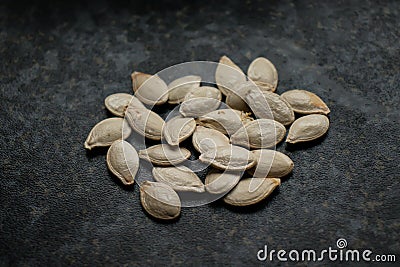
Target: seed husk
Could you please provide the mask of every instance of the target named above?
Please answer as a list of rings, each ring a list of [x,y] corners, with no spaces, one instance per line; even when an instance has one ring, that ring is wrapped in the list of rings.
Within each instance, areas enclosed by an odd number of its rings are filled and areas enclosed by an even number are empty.
[[[159,144],[150,147],[146,149],[140,150],[138,154],[140,158],[148,161],[154,164],[162,166],[170,166],[184,162],[185,160],[189,158],[191,154],[190,151],[185,148],[176,147],[170,146],[166,144]]]
[[[294,122],[291,126],[286,140],[287,143],[292,143],[292,144],[314,140],[324,135],[328,131],[329,125],[329,119],[325,115],[317,114],[312,114],[301,117]]]
[[[285,92],[280,96],[288,102],[296,113],[303,114],[324,114],[326,115],[330,113],[330,110],[326,104],[322,100],[322,99],[315,94],[311,92],[305,90],[301,90],[295,89],[297,90],[290,90]]]
[[[188,168],[184,166],[180,166],[178,167],[157,167],[153,168],[152,172],[155,180],[158,182],[166,183],[173,189],[176,191],[193,192],[201,193],[205,191],[205,187],[200,179],[193,171]]]
[[[289,103],[277,94],[270,92],[263,92],[263,95],[270,108],[273,117],[268,119],[273,119],[277,121],[286,126],[291,124],[295,119],[295,116],[293,110],[290,105]],[[263,118],[267,118],[269,117],[265,117]]]
[[[245,99],[244,99],[235,93],[233,92],[230,93],[230,94],[226,96],[226,103],[230,108],[245,112],[252,112],[252,111],[245,101]]]
[[[271,150],[267,149],[262,149],[258,150],[253,150],[252,152],[257,162],[255,166],[246,171],[255,177],[271,177],[280,178],[285,176],[292,172],[294,165],[293,161],[286,155],[278,151]]]
[[[111,145],[114,141],[122,139],[126,139],[131,133],[131,128],[124,124],[124,118],[109,118],[104,120],[103,120],[98,123],[93,127],[88,136],[84,144],[84,147],[89,150],[95,147],[106,147]]]
[[[109,169],[123,184],[128,185],[133,185],[135,177],[139,168],[139,158],[137,152],[133,146],[127,142],[123,140],[118,140],[113,143],[108,150],[106,159],[107,165]]]
[[[230,205],[237,206],[246,206],[255,204],[263,200],[269,196],[274,190],[274,189],[280,185],[280,179],[276,178],[247,178],[241,180],[232,191],[227,194],[224,198],[224,202]]]
[[[140,186],[140,195],[141,203],[146,212],[152,216],[158,219],[165,220],[171,220],[176,218],[180,215],[181,207],[181,203],[180,199],[178,195],[171,187],[166,184],[157,182],[144,181]]]
[[[236,133],[231,136],[231,143],[233,144],[242,146],[248,148],[256,149],[265,148],[269,148],[274,146],[283,140],[285,136],[286,132],[286,128],[280,123],[276,121],[269,119],[257,119],[247,124],[243,127],[239,129]]]
[[[275,91],[278,83],[278,74],[276,69],[274,65],[267,59],[263,57],[259,57],[252,61],[252,62],[249,66],[247,73],[249,79],[253,81],[259,86],[261,90],[266,91]]]
[[[187,100],[184,101],[181,105],[179,109],[180,113],[185,117],[192,117],[196,118],[201,116],[218,109],[221,103],[218,99],[199,97],[200,98],[195,98]]]
[[[216,110],[202,116],[198,118],[197,122],[199,125],[214,129],[226,134],[230,135],[234,133],[244,125],[252,121],[254,119],[249,116],[251,114],[240,111],[232,109],[219,109],[221,110]]]
[[[184,99],[187,100],[197,98],[209,98],[216,99],[220,101],[221,101],[222,97],[221,91],[214,87],[206,86],[203,86],[196,88],[187,93]]]
[[[192,118],[186,118],[179,116],[178,116],[169,120],[164,124],[163,131],[163,136],[168,144],[172,146],[177,146],[181,142],[185,140],[191,136],[195,130],[196,128],[196,123],[194,119]]]
[[[162,79],[156,75],[151,75],[139,72],[133,72],[131,76],[133,85],[133,89],[137,98],[142,102],[147,105],[160,105],[166,103],[168,99],[168,87]]]
[[[201,78],[202,77],[193,75],[189,75],[177,79],[171,82],[168,86],[169,91],[168,102],[170,104],[178,104],[184,101],[184,99],[187,93],[196,88],[200,87]]]
[[[128,105],[134,106],[138,108],[145,108],[145,107],[137,98],[132,95],[125,93],[116,93],[111,95],[107,96],[104,102],[106,107],[113,115],[121,117],[124,117],[126,109],[127,109]]]
[[[222,172],[218,170],[214,169],[207,174],[205,181],[205,186],[207,191],[212,194],[220,194],[222,195],[230,191],[239,182],[241,177],[241,173],[239,172],[226,172],[228,171]]]
[[[219,169],[231,171],[242,171],[250,168],[255,165],[255,159],[251,152],[244,148],[238,146],[230,145],[220,146],[213,150],[210,150],[200,155],[199,160],[205,163],[210,164],[214,167]]]
[[[205,153],[206,151],[215,149],[218,146],[230,145],[229,139],[228,137],[219,131],[201,126],[197,126],[196,129],[193,134],[192,138],[192,142],[194,147],[197,151],[201,153]]]
[[[240,83],[246,81],[246,77],[242,70],[230,59],[225,55],[220,58],[219,64],[216,69],[215,80],[216,78],[216,83],[218,87],[224,95],[229,95],[236,83]]]
[[[146,109],[140,109],[132,108],[129,106],[125,113],[125,117],[132,128],[134,130],[141,135],[152,140],[161,140],[162,130],[164,124],[164,120],[156,113],[150,110]]]

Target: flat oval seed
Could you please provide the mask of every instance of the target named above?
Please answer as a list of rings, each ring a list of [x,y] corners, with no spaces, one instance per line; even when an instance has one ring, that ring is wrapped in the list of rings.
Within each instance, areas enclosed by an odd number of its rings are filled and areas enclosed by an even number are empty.
[[[201,126],[197,126],[196,129],[193,134],[192,138],[192,142],[194,147],[197,151],[201,153],[205,153],[207,151],[215,149],[217,146],[221,146],[228,145],[230,144],[229,139],[229,138],[219,131]]]
[[[231,92],[230,94],[226,96],[226,103],[230,108],[245,112],[252,112],[252,111],[247,104],[244,99],[235,93]]]
[[[259,57],[254,60],[249,66],[247,73],[250,80],[254,81],[259,86],[261,90],[266,91],[275,91],[278,83],[278,74],[276,69],[274,65],[267,59],[263,57]]]
[[[156,182],[144,181],[140,187],[140,195],[141,203],[146,212],[152,216],[158,219],[167,220],[175,219],[180,215],[181,207],[181,202],[179,197],[177,193],[169,186],[165,184]]]
[[[216,83],[218,87],[224,95],[229,95],[236,83],[240,83],[246,81],[246,77],[242,70],[230,59],[226,56],[222,56],[216,69],[215,80],[216,78]]]
[[[274,146],[283,140],[285,136],[286,132],[286,128],[280,123],[276,121],[268,119],[257,119],[247,124],[231,136],[231,143],[237,145],[248,147],[255,149],[264,148],[269,148]]]
[[[133,105],[140,106],[144,108],[144,106],[137,98],[132,95],[124,93],[117,93],[107,96],[104,102],[106,107],[113,115],[121,117],[124,117],[125,111],[130,103]]]
[[[330,113],[328,106],[315,94],[311,92],[304,90],[290,90],[284,93],[280,96],[288,102],[296,113],[303,114],[324,114],[326,115]]]
[[[166,144],[158,144],[160,145],[155,145],[143,150],[139,150],[139,157],[152,163],[157,165],[164,166],[169,166],[181,163],[190,157],[191,154],[190,151],[185,148],[175,147],[170,146]]]
[[[219,107],[221,103],[218,99],[208,98],[198,97],[200,98],[195,98],[187,100],[184,101],[181,105],[179,109],[180,112],[183,116],[188,117],[194,117],[196,118],[206,114],[219,108]]]
[[[184,101],[185,95],[193,89],[200,87],[201,78],[202,77],[193,75],[188,75],[190,76],[185,76],[177,79],[171,82],[168,86],[169,94],[168,99],[168,103],[171,104],[178,104]]]
[[[137,98],[142,102],[147,105],[152,105],[150,106],[164,104],[168,99],[168,87],[162,79],[156,75],[151,75],[139,72],[134,72],[131,76],[133,84],[133,89]]]
[[[179,116],[171,119],[164,124],[163,131],[163,136],[168,144],[173,146],[177,146],[181,142],[185,140],[191,136],[195,130],[196,128],[196,123],[194,119],[192,118],[184,118]]]
[[[123,140],[118,140],[113,143],[108,150],[106,159],[107,165],[109,169],[117,178],[121,180],[123,184],[128,185],[134,184],[133,183],[139,167],[139,158],[137,152],[133,146],[127,142]]]
[[[262,149],[258,150],[253,150],[252,152],[256,160],[256,165],[252,168],[246,171],[255,177],[271,177],[280,178],[285,176],[292,172],[294,165],[293,161],[286,155],[280,152],[272,150],[266,149]]]
[[[295,116],[293,110],[289,104],[282,98],[277,94],[270,92],[263,92],[263,95],[270,108],[273,117],[268,119],[274,119],[274,120],[279,122],[284,125],[289,125],[295,120]],[[263,118],[267,118],[269,117],[265,117]]]
[[[129,106],[125,113],[125,117],[130,125],[136,132],[145,137],[154,140],[161,140],[162,129],[164,124],[164,120],[156,113],[150,110],[146,109],[140,109],[132,108]]]
[[[200,86],[202,87],[195,88],[189,92],[187,94],[185,97],[185,101],[191,99],[203,97],[201,98],[209,98],[216,99],[220,101],[221,101],[222,97],[221,91],[214,87],[206,86]]]
[[[197,121],[198,124],[203,126],[217,130],[225,134],[231,135],[246,124],[253,120],[249,115],[249,114],[244,112],[232,109],[219,109],[221,110],[216,110],[200,117]]]
[[[315,114],[307,115],[299,118],[291,125],[286,142],[294,144],[294,143],[303,142],[314,140],[324,135],[328,131],[329,125],[329,119],[325,115]]]
[[[88,136],[84,144],[84,147],[89,150],[95,147],[106,147],[111,145],[114,141],[122,139],[126,139],[131,133],[131,129],[126,125],[124,125],[124,118],[109,118],[104,120],[103,120],[98,123],[93,127]]]
[[[205,186],[207,191],[212,194],[224,194],[230,191],[239,182],[241,177],[241,173],[239,172],[224,172],[218,171],[214,169],[207,174],[205,181]]]
[[[255,161],[254,157],[251,152],[244,148],[236,146],[230,145],[225,146],[220,146],[213,150],[208,151],[200,155],[199,160],[205,163],[210,164],[214,167],[219,169],[231,171],[242,171],[250,168],[255,165]]]
[[[152,172],[155,180],[169,185],[173,189],[176,191],[194,192],[201,193],[206,191],[204,185],[200,179],[193,171],[188,168],[184,166],[180,166],[178,167],[157,167],[153,168]]]
[[[230,205],[237,206],[246,206],[255,204],[263,200],[269,196],[274,190],[274,189],[280,185],[280,179],[276,178],[248,178],[240,181],[235,188],[224,197],[224,202]],[[252,184],[256,185],[255,189]]]

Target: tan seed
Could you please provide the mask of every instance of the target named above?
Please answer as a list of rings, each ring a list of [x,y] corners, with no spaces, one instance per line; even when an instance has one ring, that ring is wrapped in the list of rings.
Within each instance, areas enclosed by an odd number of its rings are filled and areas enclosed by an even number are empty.
[[[121,117],[124,117],[125,112],[128,106],[129,105],[134,106],[138,108],[145,108],[145,107],[137,98],[132,95],[124,93],[117,93],[110,95],[106,98],[104,102],[106,107],[113,115]]]
[[[247,104],[244,99],[235,93],[233,93],[233,92],[226,96],[226,103],[230,108],[245,112],[252,112],[252,111]]]
[[[200,179],[193,171],[188,168],[184,166],[180,166],[178,167],[155,167],[152,171],[154,178],[156,181],[168,184],[173,189],[176,191],[194,192],[201,193],[206,191],[204,185]]]
[[[206,86],[200,86],[202,87],[195,88],[189,92],[187,94],[185,97],[185,101],[190,99],[199,98],[209,98],[216,99],[220,101],[221,101],[222,97],[221,91],[214,87]]]
[[[221,103],[218,99],[199,97],[200,98],[195,98],[187,100],[184,101],[181,105],[179,109],[180,113],[185,117],[194,117],[196,118],[218,109]]]
[[[194,119],[192,118],[186,118],[178,116],[171,119],[164,124],[163,131],[163,136],[168,144],[172,146],[177,146],[181,142],[185,140],[190,137],[195,130],[196,128],[196,123]]]
[[[108,150],[106,159],[107,165],[109,169],[123,184],[128,185],[134,184],[133,183],[139,167],[139,158],[137,153],[135,149],[132,145],[127,142],[123,140],[118,140],[113,143]]]
[[[157,165],[164,166],[169,166],[181,163],[190,157],[191,154],[190,151],[185,148],[175,147],[170,146],[166,144],[158,144],[160,145],[155,145],[145,149],[139,151],[139,157],[152,163]]]
[[[168,85],[169,93],[168,99],[168,103],[173,104],[178,104],[184,101],[184,99],[187,93],[196,88],[200,87],[201,78],[202,77],[193,75],[188,75],[190,76],[185,76],[177,79],[173,81]]]
[[[84,144],[84,147],[89,150],[95,147],[106,147],[111,145],[115,140],[125,139],[131,134],[131,130],[128,125],[124,124],[124,118],[109,118],[104,120],[103,120],[95,125],[90,132]]]
[[[330,113],[328,106],[324,103],[320,97],[313,93],[305,90],[292,90],[284,92],[284,93],[280,96],[288,102],[296,113],[303,114],[324,114],[326,115]]]
[[[255,149],[264,148],[269,148],[274,146],[283,140],[285,136],[286,132],[286,128],[280,123],[276,121],[268,119],[257,119],[247,124],[243,127],[239,129],[236,133],[231,136],[231,143],[237,145],[248,147]]]
[[[230,191],[239,182],[241,177],[241,173],[239,172],[222,172],[218,170],[214,169],[207,174],[205,181],[205,186],[207,191],[212,194],[224,194]]]
[[[259,57],[254,60],[249,66],[247,73],[250,80],[254,81],[259,86],[261,90],[266,91],[275,91],[278,83],[278,74],[276,69],[274,65],[267,59],[263,57]]]
[[[280,178],[285,176],[292,172],[294,165],[293,161],[286,155],[280,152],[272,150],[264,149],[254,150],[252,152],[257,162],[255,166],[247,171],[255,177],[271,177]]]
[[[192,142],[194,147],[197,151],[201,153],[205,153],[206,151],[215,149],[218,145],[219,146],[229,145],[229,138],[219,131],[201,126],[197,126],[196,129],[193,134],[192,138]]]
[[[315,114],[310,114],[312,115],[307,115],[298,119],[291,125],[286,142],[294,144],[294,143],[303,142],[314,140],[324,135],[328,131],[329,125],[329,119],[325,115]]]
[[[274,190],[274,189],[280,185],[280,179],[276,178],[247,178],[241,180],[233,190],[227,194],[224,198],[224,202],[230,205],[237,206],[245,206],[252,205],[258,203],[268,197]]]
[[[295,116],[293,110],[290,105],[289,103],[277,94],[270,92],[263,92],[263,95],[266,101],[267,102],[272,113],[272,117],[268,119],[273,119],[279,122],[284,125],[289,125],[295,120]],[[262,117],[265,118],[269,118],[267,117]]]
[[[244,148],[236,146],[230,145],[220,146],[214,150],[210,150],[200,155],[199,160],[205,163],[210,164],[214,167],[219,169],[231,171],[242,171],[250,168],[255,165],[255,159],[251,152]]]
[[[215,80],[216,78],[216,83],[221,91],[224,95],[229,95],[236,83],[240,83],[246,81],[246,77],[242,70],[230,59],[226,56],[222,56],[216,69]]]
[[[164,124],[164,120],[156,113],[150,110],[146,109],[139,109],[128,107],[125,113],[125,117],[130,125],[136,132],[145,137],[154,140],[161,140],[162,129]]]
[[[146,212],[152,216],[158,219],[165,220],[169,220],[177,218],[180,214],[181,208],[181,203],[180,199],[178,195],[171,187],[166,184],[156,182],[144,181],[140,187],[140,195],[141,203]]]
[[[152,105],[150,106],[164,104],[168,99],[168,87],[162,79],[156,75],[151,75],[139,72],[134,72],[131,76],[133,84],[133,89],[137,98],[142,102],[147,105]]]

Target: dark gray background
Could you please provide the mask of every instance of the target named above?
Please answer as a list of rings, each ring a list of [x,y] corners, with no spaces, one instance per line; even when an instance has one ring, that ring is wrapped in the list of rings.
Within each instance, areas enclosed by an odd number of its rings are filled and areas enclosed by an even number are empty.
[[[379,254],[400,254],[399,235],[399,163],[400,43],[400,5],[398,1],[227,1],[214,4],[197,1],[186,6],[176,1],[116,3],[98,1],[77,3],[67,2],[33,4],[28,1],[2,1],[0,5],[0,117],[1,147],[0,190],[0,265],[38,266],[51,265],[223,265],[260,265],[255,254],[266,244],[272,249],[324,249],[335,246],[337,238],[346,238],[351,249],[370,249]],[[109,116],[102,102],[107,95],[117,92],[131,92],[130,73],[135,70],[154,73],[174,64],[194,60],[216,61],[225,53],[243,69],[257,56],[265,56],[275,64],[280,76],[278,94],[293,88],[305,88],[321,96],[331,108],[331,127],[327,136],[322,142],[287,151],[284,144],[278,148],[293,159],[295,166],[293,173],[269,200],[256,207],[239,210],[230,208],[220,202],[200,207],[183,209],[179,221],[169,224],[157,223],[143,213],[139,200],[138,186],[126,190],[107,172],[103,150],[88,155],[82,145],[92,125]]]

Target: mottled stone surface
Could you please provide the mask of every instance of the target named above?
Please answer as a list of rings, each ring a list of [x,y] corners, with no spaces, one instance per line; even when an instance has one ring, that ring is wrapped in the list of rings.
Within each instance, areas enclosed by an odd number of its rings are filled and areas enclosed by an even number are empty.
[[[270,249],[308,249],[322,250],[335,245],[338,238],[346,238],[350,249],[370,249],[375,253],[400,254],[399,164],[400,142],[399,110],[400,96],[400,5],[398,1],[340,1],[260,1],[231,1],[209,4],[200,1],[184,6],[175,1],[167,1],[163,4],[147,1],[125,4],[100,1],[33,5],[28,1],[1,1],[0,6],[0,130],[1,134],[0,161],[0,266],[109,265],[257,265],[257,251],[267,244]],[[92,126],[109,115],[103,105],[104,98],[113,92],[131,92],[130,73],[134,70],[154,73],[174,64],[192,60],[217,61],[222,54],[227,54],[244,70],[256,56],[267,56],[276,66],[280,76],[278,94],[293,88],[310,89],[326,101],[331,110],[331,128],[323,142],[286,150],[285,144],[277,149],[291,156],[295,164],[293,174],[283,181],[281,188],[267,201],[256,207],[243,210],[232,209],[220,202],[196,208],[183,208],[181,219],[171,224],[162,224],[147,217],[140,206],[138,187],[124,189],[108,172],[105,163],[105,150],[89,155],[83,148],[83,143]]]

